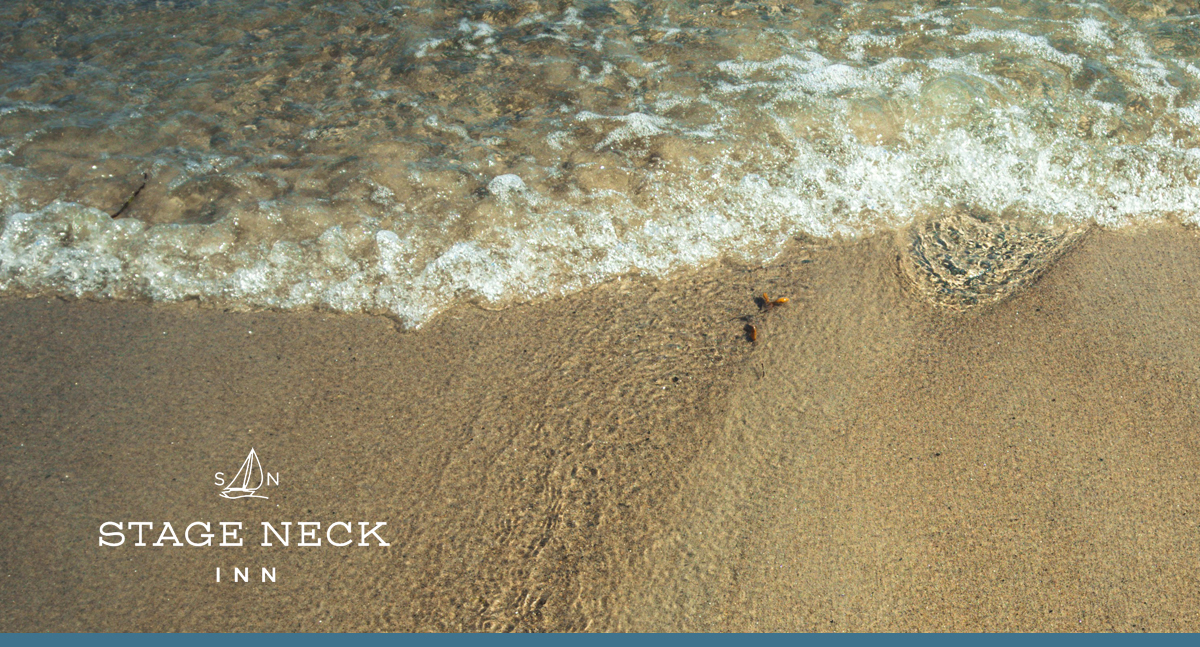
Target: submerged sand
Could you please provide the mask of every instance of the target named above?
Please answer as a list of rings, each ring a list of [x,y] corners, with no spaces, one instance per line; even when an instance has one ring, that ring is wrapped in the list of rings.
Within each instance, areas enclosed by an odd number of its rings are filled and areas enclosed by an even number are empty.
[[[565,299],[496,311],[467,307],[452,310],[417,332],[398,331],[387,319],[314,313],[241,313],[194,307],[9,298],[0,300],[0,572],[0,629],[13,630],[361,631],[462,630],[971,630],[1200,630],[1200,440],[1199,233],[1167,226],[1139,231],[1095,231],[1013,298],[961,311],[932,305],[905,281],[902,244],[889,234],[852,242],[797,245],[769,267],[717,266],[666,281],[620,280]],[[101,522],[243,521],[249,542],[242,548],[98,546]],[[260,547],[259,521],[386,521],[387,547]],[[251,446],[280,481],[265,499],[223,500],[212,474],[235,472]],[[791,297],[790,304],[756,316],[757,343],[748,342],[743,326],[760,292]],[[214,582],[217,568],[252,567],[251,583]],[[259,567],[276,568],[277,583],[259,582]]]

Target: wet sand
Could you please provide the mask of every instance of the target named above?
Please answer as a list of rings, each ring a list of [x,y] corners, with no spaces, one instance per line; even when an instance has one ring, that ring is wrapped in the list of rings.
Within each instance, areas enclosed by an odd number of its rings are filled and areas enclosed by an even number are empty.
[[[463,306],[417,331],[401,332],[386,319],[316,313],[232,312],[193,306],[7,298],[0,301],[0,572],[0,628],[7,630],[201,631],[892,630],[1200,630],[1200,390],[1200,299],[1200,233],[1164,226],[1137,232],[1095,232],[1011,299],[959,312],[931,305],[906,284],[897,259],[905,250],[890,234],[849,242],[797,245],[767,268],[727,263],[662,282],[627,278],[558,301],[493,311]],[[242,548],[98,546],[101,522],[162,521],[242,521],[248,542]],[[384,521],[388,547],[261,547],[260,521]],[[212,474],[235,472],[251,446],[280,483],[262,490],[270,499],[223,500]],[[740,317],[755,313],[754,294],[789,295],[791,303],[757,316],[758,342],[747,341]],[[252,568],[250,583],[214,582],[217,569]],[[277,582],[259,582],[260,567],[276,568]]]

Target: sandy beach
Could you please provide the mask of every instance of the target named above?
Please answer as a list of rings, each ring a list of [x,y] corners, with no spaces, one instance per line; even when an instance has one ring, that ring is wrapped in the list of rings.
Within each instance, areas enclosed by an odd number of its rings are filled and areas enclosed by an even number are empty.
[[[1024,290],[998,303],[956,310],[933,305],[910,286],[900,268],[905,246],[893,233],[840,242],[799,241],[765,268],[726,262],[664,281],[628,277],[558,300],[498,310],[456,306],[417,331],[402,331],[386,318],[313,312],[230,312],[208,307],[10,297],[0,300],[0,601],[0,629],[7,631],[1195,631],[1200,629],[1200,390],[1199,233],[1165,226],[1091,233]],[[100,546],[101,523],[171,522],[179,529],[195,521],[245,523],[243,547]],[[263,522],[322,522],[387,522],[380,534],[389,546],[260,547]],[[222,499],[213,473],[233,474],[252,447],[279,484],[261,490],[268,499]],[[764,292],[791,301],[762,314],[754,298]],[[250,568],[250,582],[231,582],[234,568]],[[752,317],[758,340],[749,342],[743,317]],[[263,567],[275,568],[276,582],[259,581]]]

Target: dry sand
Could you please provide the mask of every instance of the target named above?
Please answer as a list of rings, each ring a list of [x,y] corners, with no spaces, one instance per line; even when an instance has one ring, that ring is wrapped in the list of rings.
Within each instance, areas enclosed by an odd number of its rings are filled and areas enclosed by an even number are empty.
[[[1200,626],[1200,336],[1200,233],[1164,226],[1137,232],[1095,232],[1012,299],[960,312],[932,306],[907,286],[897,265],[904,248],[891,236],[796,247],[766,269],[725,264],[667,281],[624,280],[557,301],[496,311],[456,308],[417,332],[399,332],[386,319],[313,313],[234,313],[205,308],[10,298],[0,300],[0,630],[768,630],[1199,630]],[[244,548],[98,546],[101,522],[161,521],[243,521],[249,540]],[[260,548],[261,521],[385,521],[389,547]],[[235,471],[251,446],[280,481],[265,499],[221,499],[212,474]],[[738,317],[755,312],[755,293],[791,296],[792,302],[758,318],[758,343],[747,342]],[[251,583],[214,582],[215,568],[251,567]],[[277,583],[259,583],[259,568],[275,567]]]

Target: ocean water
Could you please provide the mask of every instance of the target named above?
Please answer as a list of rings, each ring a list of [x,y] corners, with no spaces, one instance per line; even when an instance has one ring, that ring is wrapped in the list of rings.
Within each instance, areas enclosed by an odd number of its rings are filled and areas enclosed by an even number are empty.
[[[226,307],[310,308],[386,314],[414,327],[463,299],[494,306],[565,294],[628,273],[663,275],[729,256],[753,262],[769,260],[795,237],[853,236],[905,226],[948,210],[1053,231],[1093,224],[1115,228],[1168,219],[1200,224],[1200,8],[1189,2],[737,2],[615,1],[413,2],[8,0],[0,8],[0,291],[163,301],[197,300]]]

